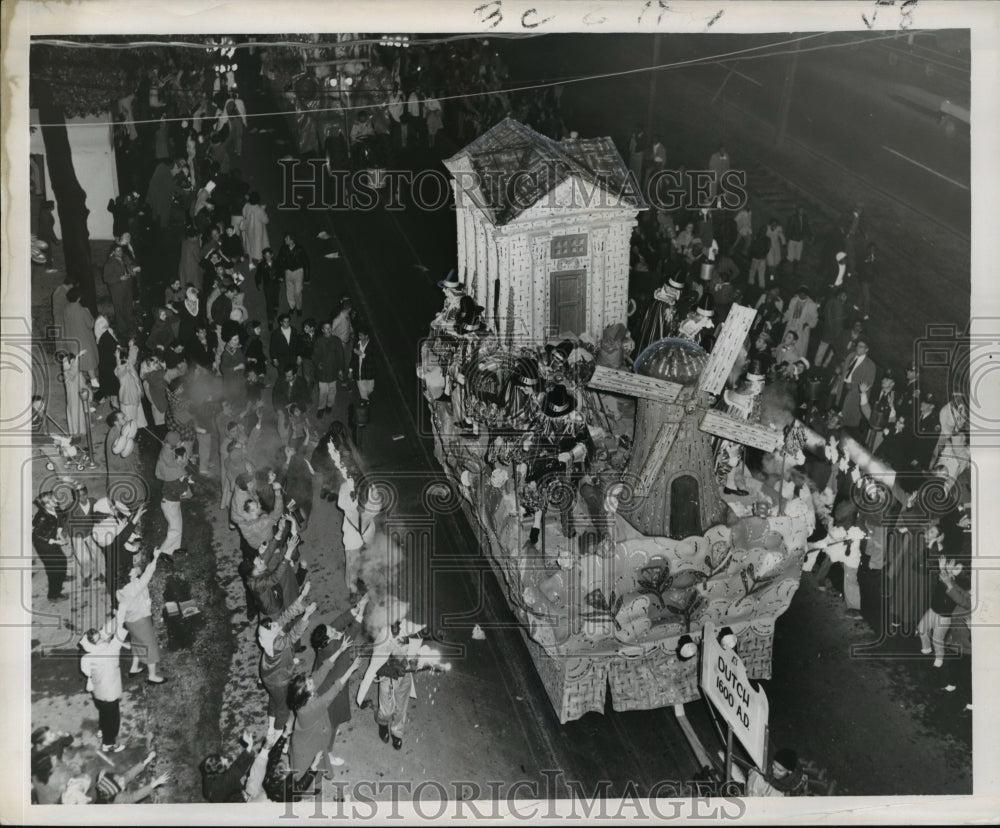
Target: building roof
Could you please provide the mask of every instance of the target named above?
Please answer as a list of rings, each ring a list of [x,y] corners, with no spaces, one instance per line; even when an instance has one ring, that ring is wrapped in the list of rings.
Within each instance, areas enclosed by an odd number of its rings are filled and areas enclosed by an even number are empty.
[[[565,180],[574,175],[591,184],[598,185],[618,199],[623,206],[644,210],[646,205],[634,183],[629,181],[628,169],[612,140],[608,137],[555,141],[510,118],[506,118],[469,144],[444,163],[448,166],[462,158],[468,158],[478,178],[487,211],[496,225],[503,225],[513,220],[544,197]]]
[[[697,344],[689,340],[677,338],[668,338],[652,343],[639,355],[634,364],[635,370],[638,374],[687,386],[696,384],[708,361],[709,355]]]

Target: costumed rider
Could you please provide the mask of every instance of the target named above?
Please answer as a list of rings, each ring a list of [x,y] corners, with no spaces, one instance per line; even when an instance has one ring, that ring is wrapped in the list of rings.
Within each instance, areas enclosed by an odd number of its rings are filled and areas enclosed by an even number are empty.
[[[750,365],[744,380],[737,390],[726,389],[723,395],[727,416],[749,423],[759,424],[761,416],[761,403],[760,396],[764,388],[765,378],[759,361],[754,360]],[[725,494],[743,497],[749,494],[746,483],[745,445],[734,441],[722,440],[716,455],[715,466],[715,475]]]
[[[710,244],[704,248],[702,256],[698,263],[699,267],[697,273],[698,283],[695,288],[701,296],[712,293],[717,280],[715,273],[716,269],[716,260],[719,250],[718,242],[713,238]]]
[[[464,283],[457,280],[453,268],[446,279],[440,281],[436,284],[444,293],[444,303],[442,309],[435,315],[430,324],[431,336],[423,346],[418,374],[425,383],[428,398],[432,401],[450,392],[450,384],[447,374],[452,357],[457,346],[456,331],[460,309],[466,296]]]
[[[654,300],[647,312],[641,328],[638,346],[638,353],[642,353],[650,344],[657,342],[669,336],[674,327],[677,314],[677,305],[684,287],[684,283],[679,276],[672,276],[653,293]]]
[[[616,323],[606,327],[602,335],[595,360],[596,366],[619,370],[631,370],[632,356],[636,351],[636,344],[625,325],[621,323]],[[669,337],[676,315],[674,304],[681,294],[677,289],[675,298],[670,301],[669,320],[665,314],[661,316],[664,323],[661,329],[653,331],[653,341],[658,341],[655,337],[662,331],[660,338]],[[598,396],[609,415],[616,421],[622,418],[618,397],[611,394],[602,394]],[[647,342],[638,352],[639,354],[651,343]],[[653,296],[657,296],[665,288],[660,288]],[[675,286],[681,283],[670,280]],[[658,300],[653,306],[660,305]],[[647,313],[647,320],[651,317]]]
[[[436,284],[444,293],[444,303],[442,308],[431,322],[432,329],[454,331],[461,300],[465,296],[464,283],[460,282],[455,275],[456,271],[452,268],[446,279],[440,281]]]
[[[690,311],[677,328],[676,337],[694,342],[706,350],[712,336],[710,332],[714,327],[714,299],[710,293],[705,293],[698,302],[696,307]]]
[[[519,358],[515,364],[514,369],[503,390],[506,427],[497,430],[487,449],[486,462],[494,466],[507,465],[519,461],[523,456],[522,446],[525,437],[535,426],[541,416],[542,395],[541,391],[542,383],[537,358],[525,355]]]
[[[469,418],[467,408],[467,374],[474,365],[480,346],[488,333],[477,311],[458,323],[458,345],[453,354],[449,365],[446,383],[446,393],[450,395],[454,423],[465,437],[478,438],[480,426],[478,422]]]
[[[529,453],[528,462],[519,465],[519,472],[524,475],[525,486],[522,492],[522,500],[526,509],[533,512],[533,523],[529,538],[531,544],[536,544],[540,536],[544,513],[550,494],[560,510],[560,522],[563,533],[568,539],[574,537],[573,514],[576,487],[589,459],[594,455],[594,445],[585,419],[577,409],[576,401],[565,385],[555,384],[546,394],[540,418],[533,433],[527,437],[524,444]],[[573,495],[566,491],[555,493],[561,484],[567,484]]]
[[[616,370],[627,370],[631,365],[631,356],[636,350],[636,344],[631,337],[627,327],[621,323],[615,323],[606,327],[602,334],[595,360],[596,365]],[[669,332],[672,328],[673,314],[670,325],[666,325],[663,329],[663,337],[669,336]]]
[[[709,292],[705,287],[714,269],[714,252],[711,260],[709,256],[709,250],[701,239],[694,239],[684,267],[685,280],[700,299]]]

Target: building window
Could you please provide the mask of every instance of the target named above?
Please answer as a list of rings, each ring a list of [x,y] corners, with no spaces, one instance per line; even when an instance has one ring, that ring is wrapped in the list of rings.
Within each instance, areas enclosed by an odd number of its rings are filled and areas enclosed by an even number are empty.
[[[566,235],[553,238],[551,244],[550,259],[556,259],[583,256],[587,255],[587,233],[582,234]]]

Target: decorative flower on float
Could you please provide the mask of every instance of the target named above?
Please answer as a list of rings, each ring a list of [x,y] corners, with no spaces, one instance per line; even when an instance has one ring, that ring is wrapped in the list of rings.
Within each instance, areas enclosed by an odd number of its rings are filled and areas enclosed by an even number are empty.
[[[509,474],[507,470],[503,468],[496,468],[492,473],[490,477],[490,485],[498,489],[503,489],[509,478]]]

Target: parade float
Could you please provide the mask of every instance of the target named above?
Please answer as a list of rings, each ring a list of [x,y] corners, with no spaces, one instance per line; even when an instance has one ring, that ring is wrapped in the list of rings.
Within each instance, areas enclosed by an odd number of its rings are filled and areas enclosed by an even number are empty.
[[[321,153],[331,133],[342,133],[346,142],[350,145],[352,129],[359,114],[369,115],[368,108],[382,102],[388,89],[392,87],[392,72],[372,59],[369,45],[361,42],[358,34],[342,33],[335,35],[276,35],[284,42],[302,41],[302,48],[284,49],[265,49],[262,55],[263,73],[289,110],[289,124],[296,151],[300,154]],[[380,115],[381,109],[371,110],[376,115]],[[332,46],[329,37],[336,38]]]
[[[458,267],[442,284],[446,301],[423,344],[419,368],[435,437],[435,450],[496,573],[561,722],[604,710],[608,691],[616,711],[684,704],[700,697],[698,663],[690,652],[706,625],[731,629],[750,679],[770,679],[774,627],[797,589],[815,514],[807,492],[778,486],[777,497],[724,495],[725,475],[746,445],[769,453],[781,464],[788,433],[762,422],[754,383],[726,389],[756,312],[735,304],[707,350],[697,340],[712,320],[711,302],[680,310],[673,334],[630,356],[626,329],[630,235],[645,202],[628,184],[626,166],[609,138],[553,141],[508,118],[445,162],[454,177],[458,230]]]

